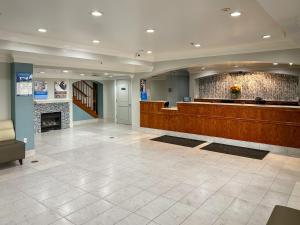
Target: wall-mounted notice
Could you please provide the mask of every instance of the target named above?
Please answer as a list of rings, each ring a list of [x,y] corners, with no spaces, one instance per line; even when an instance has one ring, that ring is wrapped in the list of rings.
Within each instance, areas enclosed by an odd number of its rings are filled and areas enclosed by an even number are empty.
[[[55,81],[54,88],[54,94],[55,98],[67,98],[67,83],[64,81]]]
[[[146,81],[145,79],[141,79],[140,82],[140,92],[141,100],[145,100],[144,101],[148,99],[146,87]]]
[[[16,75],[16,95],[19,96],[32,96],[32,88],[33,90],[32,83],[32,73],[24,72],[17,72]]]
[[[48,87],[47,82],[43,81],[34,81],[34,98],[37,99],[48,99]]]

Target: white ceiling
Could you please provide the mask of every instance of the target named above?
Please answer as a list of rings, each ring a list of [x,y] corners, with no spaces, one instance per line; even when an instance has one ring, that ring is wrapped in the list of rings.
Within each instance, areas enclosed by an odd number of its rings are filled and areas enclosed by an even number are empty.
[[[281,0],[284,4],[277,5],[272,3],[280,0],[165,0],[49,0],[0,0],[0,40],[31,44],[66,49],[79,50],[88,52],[133,58],[139,49],[150,50],[154,51],[151,56],[143,54],[141,59],[153,61],[194,57],[223,54],[231,54],[239,52],[249,52],[300,47],[300,43],[297,43],[297,34],[300,30],[299,22],[300,0]],[[242,12],[242,16],[238,18],[232,18],[227,11],[226,13],[220,10],[225,7],[229,7],[233,10],[238,10]],[[101,11],[104,15],[98,18],[91,17],[90,12],[95,9]],[[190,46],[189,42],[198,42],[202,45],[201,49]],[[45,28],[49,31],[44,34],[37,33],[37,28]],[[262,40],[262,34],[271,34],[272,38],[268,40]],[[157,31],[153,34],[148,34],[144,31],[151,27]],[[95,38],[102,42],[98,45],[94,45],[90,42]],[[279,16],[274,16],[272,12],[280,12]],[[298,21],[298,23],[293,22],[287,23],[289,19]],[[289,10],[285,11],[286,6]]]

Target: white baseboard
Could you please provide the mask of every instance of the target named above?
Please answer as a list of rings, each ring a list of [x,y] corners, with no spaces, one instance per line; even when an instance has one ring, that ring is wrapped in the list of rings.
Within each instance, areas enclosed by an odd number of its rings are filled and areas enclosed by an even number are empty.
[[[34,156],[36,153],[35,149],[31,149],[33,150],[27,150],[25,151],[25,155],[26,159],[28,157]]]
[[[264,150],[269,151],[276,154],[287,155],[287,156],[298,157],[300,158],[300,150],[299,148],[295,148],[280,146],[267,144],[251,142],[243,141],[236,140],[209,136],[199,135],[187,133],[177,132],[164,130],[148,128],[138,127],[133,127],[134,130],[137,130],[157,135],[171,135],[181,137],[188,138],[205,141],[208,142],[212,142],[243,147],[251,148],[259,150]]]
[[[73,121],[73,126],[75,126],[85,124],[96,123],[100,121],[100,120],[98,117],[97,119],[93,119],[78,121]]]

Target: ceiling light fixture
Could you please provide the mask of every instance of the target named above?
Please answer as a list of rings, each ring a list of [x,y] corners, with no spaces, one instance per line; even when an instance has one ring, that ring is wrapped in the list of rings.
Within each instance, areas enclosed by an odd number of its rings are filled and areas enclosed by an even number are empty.
[[[198,48],[202,46],[198,43],[191,42],[190,44],[195,47]]]
[[[274,62],[273,65],[276,66],[279,64],[276,62]]]
[[[230,13],[231,17],[237,17],[241,16],[241,12],[237,11]]]
[[[91,12],[91,15],[95,17],[99,17],[103,15],[104,14],[96,10],[95,10]]]
[[[147,54],[152,54],[152,52],[153,51],[149,50],[148,49]]]
[[[81,73],[80,76],[85,76],[85,74]]]
[[[101,43],[100,42],[99,40],[93,40],[92,43],[97,44]]]
[[[111,76],[113,75],[109,76],[111,78],[114,76]]]
[[[42,33],[46,33],[47,31],[47,29],[41,28],[40,29],[39,27],[38,32]]]
[[[43,71],[38,72],[41,74],[45,74],[45,72]]]
[[[294,64],[291,62],[288,64],[291,66]]]
[[[263,35],[263,39],[270,39],[271,37],[271,35]]]
[[[146,32],[149,33],[154,33],[156,31],[154,29],[150,28],[151,29],[147,29]]]
[[[70,71],[66,70],[61,71],[64,73],[68,73]]]
[[[207,67],[202,67],[201,70],[205,70],[206,68]]]
[[[234,65],[234,68],[238,68],[239,66],[238,65]]]
[[[104,75],[107,76],[110,74],[106,72],[105,71]]]

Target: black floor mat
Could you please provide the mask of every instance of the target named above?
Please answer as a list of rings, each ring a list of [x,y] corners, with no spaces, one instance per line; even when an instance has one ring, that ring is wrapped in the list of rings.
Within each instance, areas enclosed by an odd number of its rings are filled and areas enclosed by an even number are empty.
[[[206,142],[202,141],[191,139],[184,138],[172,136],[166,135],[155,138],[154,138],[150,140],[161,142],[172,144],[188,147],[192,147],[192,148],[204,143]]]
[[[222,153],[227,154],[235,155],[238,156],[262,160],[269,152],[269,151],[260,150],[248,148],[234,146],[221,144],[216,143],[212,143],[202,148],[204,150],[205,150]]]

